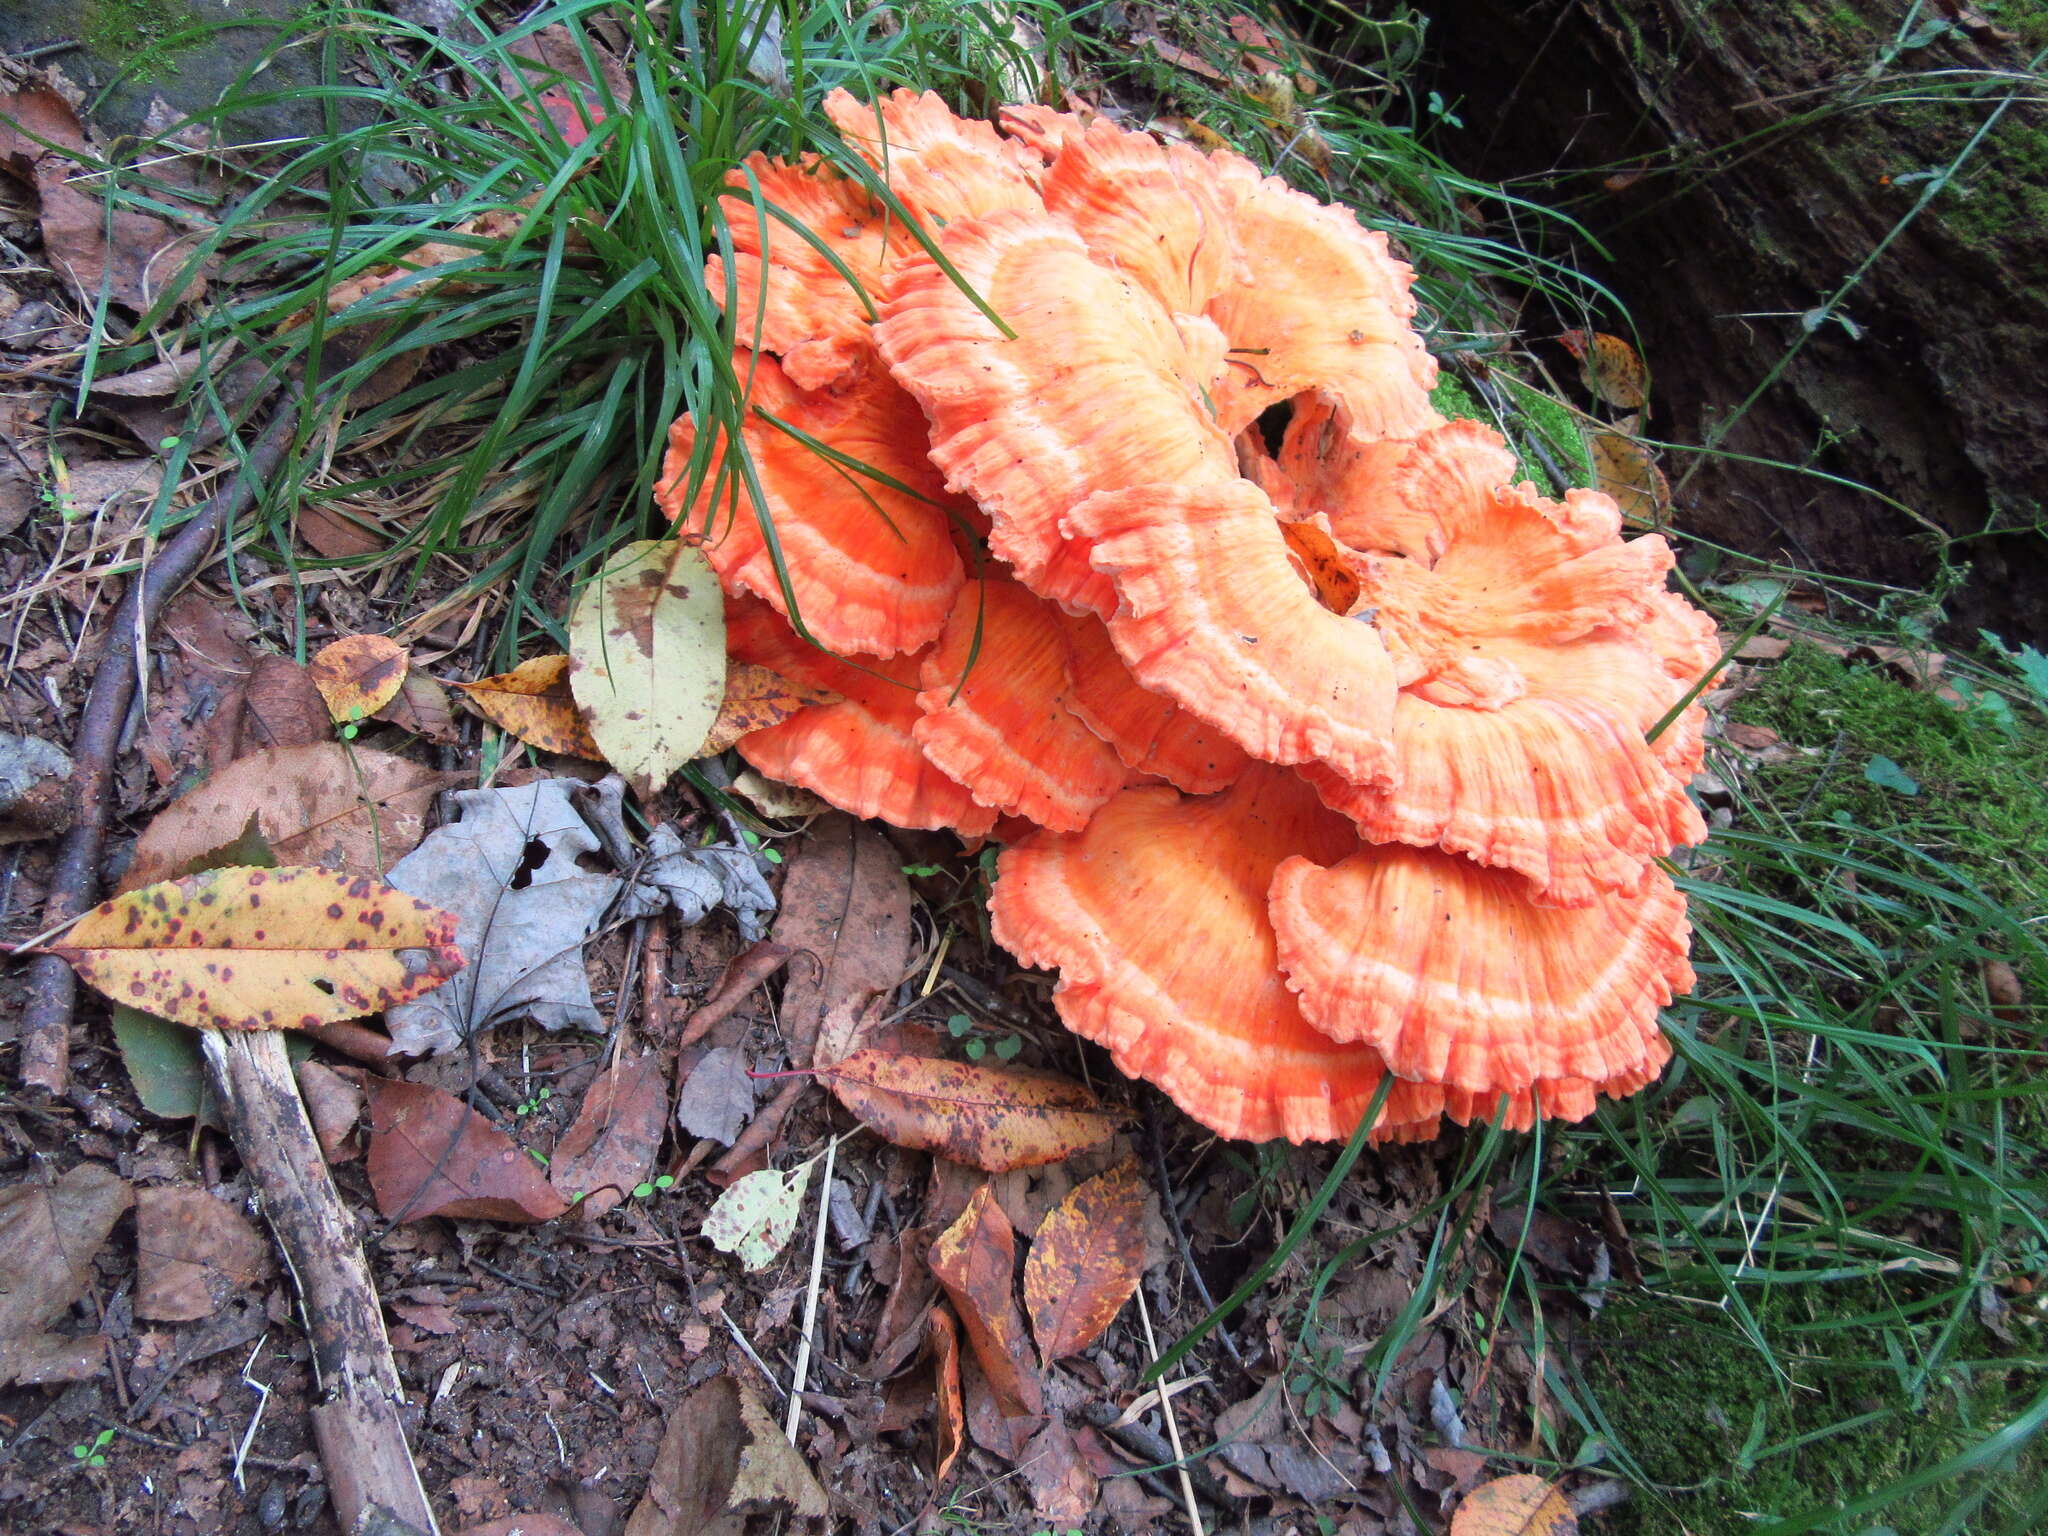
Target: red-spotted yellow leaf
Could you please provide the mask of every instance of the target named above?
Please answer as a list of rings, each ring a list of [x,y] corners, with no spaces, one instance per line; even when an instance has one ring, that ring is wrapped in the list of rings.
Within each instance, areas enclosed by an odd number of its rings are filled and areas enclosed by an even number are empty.
[[[953,1304],[973,1352],[1005,1416],[1036,1415],[1043,1410],[1043,1393],[1013,1291],[1015,1244],[1013,1227],[993,1197],[992,1186],[985,1181],[970,1199],[959,1217],[933,1241],[928,1257],[929,1265]]]
[[[466,703],[509,734],[543,751],[601,761],[604,754],[586,727],[569,690],[570,659],[565,653],[533,657],[507,672],[456,686]]]
[[[372,1013],[426,994],[460,970],[464,962],[455,942],[455,918],[375,879],[308,867],[219,869],[144,887],[104,902],[47,948],[67,961],[86,983],[114,1000],[181,1024],[229,1029],[309,1027]]]
[[[930,1151],[991,1173],[1052,1163],[1107,1139],[1116,1129],[1116,1119],[1099,1108],[1093,1095],[1079,1083],[1043,1074],[864,1049],[816,1072],[835,1096],[866,1125],[897,1146]]]
[[[1138,1285],[1144,1268],[1144,1223],[1146,1192],[1134,1161],[1128,1160],[1075,1188],[1045,1218],[1033,1237],[1023,1276],[1025,1302],[1042,1357],[1048,1362],[1083,1351],[1100,1336]]]
[[[1462,1501],[1451,1523],[1451,1536],[1577,1536],[1578,1524],[1567,1500],[1550,1481],[1527,1473],[1500,1477],[1473,1489]]]
[[[639,541],[614,552],[601,575],[582,590],[569,618],[571,692],[604,756],[646,800],[660,790],[674,772],[695,756],[711,729],[725,695],[727,669],[723,593],[702,549],[672,541]]]
[[[397,695],[409,667],[409,653],[386,635],[356,635],[339,639],[313,655],[308,669],[334,720],[344,723],[360,721],[373,716]]]
[[[1570,330],[1561,334],[1558,339],[1580,364],[1582,383],[1599,400],[1627,411],[1645,407],[1650,392],[1650,378],[1641,357],[1625,339],[1606,333]]]

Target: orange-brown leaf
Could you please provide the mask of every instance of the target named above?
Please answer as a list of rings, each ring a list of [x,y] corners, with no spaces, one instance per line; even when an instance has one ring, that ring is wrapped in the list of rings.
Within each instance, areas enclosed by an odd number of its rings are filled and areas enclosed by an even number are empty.
[[[842,696],[826,690],[791,682],[764,665],[735,661],[728,664],[725,696],[713,725],[695,756],[711,756],[725,751],[745,735],[777,725],[804,707],[840,702]]]
[[[1564,332],[1558,339],[1580,363],[1582,383],[1599,400],[1627,411],[1645,407],[1650,389],[1650,379],[1641,357],[1625,339],[1606,333],[1573,330]]]
[[[992,1173],[1055,1162],[1106,1139],[1116,1130],[1116,1119],[1099,1108],[1093,1095],[1079,1083],[1047,1075],[864,1049],[816,1073],[840,1101],[864,1123],[895,1145],[932,1152]]]
[[[456,686],[466,702],[493,723],[529,745],[545,751],[602,762],[604,755],[585,725],[571,695],[568,679],[570,662],[568,655],[558,654],[530,658],[510,671]]]
[[[1596,488],[1615,499],[1627,521],[1640,525],[1661,525],[1671,500],[1670,484],[1647,448],[1624,434],[1598,431],[1589,435],[1588,447],[1596,477]]]
[[[1134,1160],[1128,1160],[1077,1187],[1045,1218],[1035,1234],[1024,1269],[1024,1299],[1042,1357],[1048,1362],[1083,1351],[1100,1336],[1139,1284],[1144,1265],[1144,1220],[1146,1193]]]
[[[1043,1394],[1013,1289],[1015,1238],[1011,1224],[993,1198],[991,1186],[984,1181],[960,1215],[933,1243],[928,1257],[930,1267],[951,1300],[976,1358],[1006,1417],[1035,1415],[1043,1411]]]
[[[114,1000],[185,1025],[235,1029],[309,1027],[368,1014],[422,996],[458,972],[465,963],[455,942],[456,918],[375,879],[306,867],[217,869],[144,887],[104,902],[50,946],[90,985]]]
[[[948,1308],[940,1304],[931,1308],[929,1314],[930,1335],[933,1344],[937,1417],[937,1462],[934,1484],[944,1484],[966,1439],[966,1429],[959,1350],[958,1326]]]
[[[1552,1483],[1534,1475],[1516,1474],[1497,1478],[1472,1490],[1464,1499],[1452,1519],[1451,1536],[1576,1536],[1579,1527],[1568,1502]]]
[[[1345,560],[1337,543],[1326,530],[1310,522],[1281,523],[1281,531],[1289,549],[1290,563],[1324,608],[1335,613],[1348,615],[1357,604],[1361,591],[1359,578]]]
[[[366,1165],[380,1213],[389,1221],[414,1221],[436,1214],[513,1222],[544,1222],[560,1216],[570,1205],[550,1184],[540,1165],[491,1123],[452,1095],[430,1086],[372,1075],[367,1078],[372,1128]]]
[[[343,723],[364,720],[377,713],[397,695],[409,667],[409,653],[386,635],[356,635],[339,639],[313,655],[308,669],[334,720]]]

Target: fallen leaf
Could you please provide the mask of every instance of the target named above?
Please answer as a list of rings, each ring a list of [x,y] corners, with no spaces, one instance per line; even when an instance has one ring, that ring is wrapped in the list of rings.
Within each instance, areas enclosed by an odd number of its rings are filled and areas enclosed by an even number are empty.
[[[136,1316],[159,1321],[193,1321],[213,1316],[232,1294],[249,1292],[269,1270],[269,1247],[248,1218],[228,1203],[200,1188],[157,1187],[140,1189],[135,1195],[136,1217],[137,1278],[133,1302]]]
[[[976,1359],[995,1394],[1000,1411],[1008,1418],[1042,1413],[1043,1393],[1013,1290],[1015,1239],[1009,1223],[985,1181],[970,1199],[963,1213],[933,1242],[927,1262],[952,1303]]]
[[[1599,1233],[1586,1224],[1540,1209],[1532,1211],[1524,1204],[1496,1206],[1487,1225],[1495,1241],[1511,1251],[1519,1249],[1551,1272],[1582,1282],[1591,1279],[1606,1247]]]
[[[201,370],[205,359],[197,350],[180,351],[158,362],[115,375],[95,378],[89,386],[89,393],[95,396],[108,395],[125,398],[153,398],[173,395],[186,382]]]
[[[1722,726],[1721,734],[1730,744],[1744,751],[1759,752],[1779,743],[1782,737],[1770,727],[1734,721],[1730,721]]]
[[[301,506],[296,517],[296,530],[305,543],[321,556],[331,560],[341,560],[374,555],[386,548],[389,541],[370,531],[333,506],[317,503]],[[352,403],[363,403],[351,396]]]
[[[1017,1465],[1031,1496],[1033,1511],[1038,1520],[1062,1529],[1084,1526],[1095,1509],[1100,1490],[1098,1479],[1083,1460],[1071,1432],[1057,1416],[1048,1421],[1024,1447]]]
[[[198,590],[187,590],[170,604],[154,631],[152,649],[161,657],[144,721],[142,749],[159,784],[182,794],[241,754],[241,721],[256,657],[247,644],[253,630],[238,610]]]
[[[809,1065],[825,1012],[834,1004],[859,1004],[867,995],[894,989],[912,965],[912,898],[900,855],[876,826],[836,813],[814,824],[784,877],[781,911],[772,929],[772,940],[795,956],[785,983],[779,1021],[796,1065]]]
[[[725,693],[726,655],[723,594],[702,550],[672,541],[641,541],[615,552],[602,575],[583,589],[569,617],[571,691],[605,760],[622,772],[643,800],[652,799],[675,771],[692,758],[712,727]]]
[[[760,872],[758,856],[750,848],[732,842],[687,846],[672,825],[664,822],[649,831],[643,855],[631,862],[632,883],[615,916],[621,919],[674,910],[679,924],[692,927],[718,906],[729,911],[742,938],[753,943],[764,933],[763,916],[776,910],[776,896]]]
[[[431,1086],[373,1075],[365,1078],[372,1124],[366,1167],[380,1213],[390,1222],[415,1221],[434,1215],[523,1223],[547,1222],[563,1214],[570,1206],[552,1187],[540,1165],[496,1127],[457,1098]]]
[[[933,1343],[937,1424],[936,1429],[937,1460],[933,1483],[942,1485],[949,1475],[967,1438],[962,1389],[958,1326],[950,1310],[944,1306],[934,1306],[928,1312],[929,1333]]]
[[[394,697],[376,712],[376,717],[426,739],[448,745],[460,745],[461,737],[456,725],[447,691],[438,681],[415,670],[408,670]]]
[[[1323,608],[1335,613],[1348,615],[1357,604],[1362,589],[1357,575],[1346,561],[1342,551],[1325,527],[1304,521],[1280,523],[1280,530],[1287,545],[1290,563]]]
[[[744,799],[761,816],[773,819],[798,819],[821,815],[831,811],[832,807],[811,791],[770,779],[750,767],[733,776],[732,792]]]
[[[355,1134],[364,1106],[364,1094],[357,1084],[323,1064],[309,1060],[298,1063],[296,1076],[303,1102],[327,1163],[348,1162],[361,1155],[362,1148]]]
[[[773,1263],[790,1241],[800,1217],[813,1162],[809,1160],[786,1173],[770,1168],[745,1175],[733,1182],[714,1203],[702,1223],[701,1234],[722,1251],[735,1255],[747,1270],[759,1270]]]
[[[1662,525],[1672,502],[1670,484],[1648,449],[1630,437],[1611,432],[1588,433],[1587,446],[1596,477],[1596,489],[1614,498],[1626,520],[1639,525]]]
[[[1146,1190],[1134,1161],[1128,1160],[1077,1187],[1048,1215],[1035,1234],[1024,1266],[1023,1289],[1035,1338],[1046,1363],[1083,1351],[1100,1336],[1139,1284],[1144,1268]]]
[[[1864,768],[1864,778],[1874,785],[1902,795],[1917,796],[1922,786],[1891,757],[1880,754],[1870,758]]]
[[[624,1536],[742,1536],[747,1513],[786,1512],[805,1520],[822,1520],[830,1511],[830,1499],[755,1395],[730,1376],[718,1376],[692,1392],[672,1412],[649,1476],[647,1492],[626,1523]]]
[[[1623,338],[1605,333],[1569,330],[1557,338],[1580,364],[1582,383],[1598,400],[1624,410],[1638,410],[1646,405],[1651,385],[1647,370],[1635,348]]]
[[[728,661],[724,695],[712,726],[692,757],[714,756],[727,750],[743,736],[781,723],[802,708],[842,701],[842,695],[792,682],[760,664]]]
[[[521,663],[511,671],[456,686],[464,701],[491,722],[531,746],[544,751],[603,762],[604,754],[584,723],[569,688],[570,658],[566,655],[544,655]]]
[[[453,778],[390,754],[323,741],[313,745],[268,749],[245,755],[164,809],[137,839],[133,860],[117,888],[124,892],[164,879],[235,835],[254,815],[260,832],[281,863],[376,875],[390,868],[419,842],[432,797]]]
[[[75,520],[107,519],[118,526],[134,524],[155,500],[163,484],[164,465],[155,458],[91,458],[51,464],[59,506]]]
[[[310,867],[214,870],[132,891],[102,904],[47,947],[104,996],[181,1024],[229,1029],[303,1027],[361,1016],[412,1000],[439,986],[463,967],[452,916],[375,880]]]
[[[198,1037],[192,1029],[116,1003],[110,1014],[117,1045],[139,1099],[149,1113],[165,1119],[198,1118],[211,1127],[225,1131],[206,1073]]]
[[[1752,635],[1735,650],[1736,659],[1747,661],[1776,660],[1786,656],[1792,642],[1776,635]]]
[[[587,1088],[576,1119],[557,1144],[550,1162],[550,1181],[563,1196],[577,1204],[580,1217],[594,1220],[620,1203],[650,1176],[666,1129],[668,1111],[665,1063],[651,1053],[620,1054]]]
[[[39,841],[65,832],[71,824],[73,807],[70,786],[72,760],[63,749],[39,737],[0,731],[0,846]]]
[[[691,1136],[710,1139],[730,1147],[753,1114],[756,1102],[754,1082],[749,1076],[744,1054],[736,1047],[721,1046],[707,1050],[692,1068],[679,1095],[675,1116],[678,1127]]]
[[[333,734],[328,710],[307,668],[284,656],[257,656],[245,690],[237,753],[270,748],[290,748],[329,743]]]
[[[1049,1075],[863,1049],[835,1064],[817,1069],[817,1076],[852,1113],[894,1145],[929,1151],[991,1173],[1057,1161],[1106,1139],[1116,1131],[1117,1119],[1099,1109],[1093,1094],[1079,1083]]]
[[[527,1512],[464,1527],[455,1536],[586,1536],[582,1528],[564,1519],[544,1513]]]
[[[511,788],[457,792],[460,820],[440,827],[389,872],[392,884],[456,915],[455,944],[469,963],[454,985],[387,1013],[395,1051],[410,1055],[450,1049],[492,1023],[522,1015],[549,1029],[602,1029],[603,1019],[592,1003],[582,947],[623,886],[618,876],[584,871],[577,861],[600,846],[569,797],[579,781],[550,778]]]
[[[1579,1526],[1569,1504],[1557,1487],[1543,1478],[1525,1473],[1500,1477],[1471,1490],[1461,1502],[1451,1521],[1451,1536],[1575,1536]]]
[[[387,636],[365,634],[345,637],[322,648],[308,663],[313,681],[326,703],[331,717],[338,723],[355,723],[375,715],[397,695],[409,668],[409,653]]]
[[[103,1164],[87,1162],[70,1169],[49,1186],[23,1181],[0,1190],[0,1385],[11,1381],[32,1366],[37,1379],[65,1379],[47,1374],[55,1353],[66,1364],[90,1364],[92,1358],[69,1340],[45,1347],[46,1330],[64,1316],[92,1279],[92,1263],[116,1221],[133,1201],[128,1183]],[[104,1348],[96,1338],[88,1341],[95,1355]]]

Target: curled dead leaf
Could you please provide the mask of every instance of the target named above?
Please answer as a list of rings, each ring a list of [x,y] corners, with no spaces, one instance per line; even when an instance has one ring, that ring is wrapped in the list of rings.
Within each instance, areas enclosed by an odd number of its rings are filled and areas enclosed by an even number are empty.
[[[530,658],[509,672],[455,685],[465,702],[491,722],[531,746],[544,751],[603,762],[603,753],[585,724],[569,689],[570,658],[564,653]]]
[[[1118,1125],[1082,1084],[1044,1074],[1002,1069],[863,1048],[832,1065],[817,1068],[817,1075],[848,1110],[894,1145],[929,1151],[990,1173],[1054,1162],[1108,1139]]]
[[[710,731],[693,756],[700,757],[721,754],[746,735],[781,723],[804,707],[840,702],[842,696],[825,689],[794,683],[764,665],[733,661],[728,664],[724,697]]]
[[[1013,1290],[1015,1239],[1010,1224],[993,1198],[991,1186],[984,1181],[957,1219],[933,1242],[927,1261],[951,1301],[977,1360],[1005,1417],[1035,1416],[1043,1411],[1043,1392]]]

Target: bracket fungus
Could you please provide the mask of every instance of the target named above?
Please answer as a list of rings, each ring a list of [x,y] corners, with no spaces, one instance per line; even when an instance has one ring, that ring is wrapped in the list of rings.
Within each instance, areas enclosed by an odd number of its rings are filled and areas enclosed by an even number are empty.
[[[1628,538],[1610,497],[1575,489],[1556,502],[1514,480],[1515,458],[1491,428],[1438,415],[1407,264],[1347,210],[1317,202],[1243,160],[1037,106],[1006,106],[993,126],[906,90],[869,105],[839,90],[824,104],[845,148],[789,164],[756,155],[733,173],[720,203],[731,246],[706,266],[750,391],[743,419],[708,443],[688,417],[675,426],[659,499],[706,549],[728,593],[730,653],[834,696],[739,741],[748,762],[856,814],[1001,841],[991,933],[1022,961],[1056,970],[1059,1016],[1221,1136],[1347,1138],[1384,1093],[1374,1140],[1425,1138],[1449,1121],[1575,1119],[1654,1080],[1672,1054],[1659,1011],[1692,983],[1684,898],[1659,862],[1706,831],[1686,787],[1701,765],[1702,709],[1688,697],[1720,658],[1714,622],[1666,587],[1672,554],[1660,536]]]

